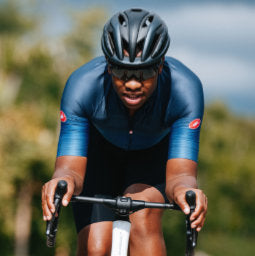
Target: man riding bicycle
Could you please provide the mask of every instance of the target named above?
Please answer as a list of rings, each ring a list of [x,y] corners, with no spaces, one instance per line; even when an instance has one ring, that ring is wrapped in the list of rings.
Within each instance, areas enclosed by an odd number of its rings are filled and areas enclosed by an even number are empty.
[[[196,208],[191,217],[193,227],[199,232],[204,224],[207,207],[207,199],[203,192],[197,188],[197,165],[200,129],[203,115],[203,92],[201,82],[194,73],[176,59],[165,56],[170,43],[167,27],[159,16],[142,9],[131,9],[116,14],[105,24],[101,43],[105,57],[98,57],[74,71],[68,80],[61,100],[61,127],[55,171],[51,180],[44,185],[42,191],[42,204],[44,220],[50,220],[54,210],[53,197],[58,180],[65,180],[68,185],[68,190],[63,199],[63,205],[67,206],[73,194],[81,194],[86,196],[115,197],[120,194],[134,199],[156,202],[175,201],[185,214],[189,214],[189,207],[185,199],[185,192],[192,189],[196,194]],[[77,204],[72,205],[78,236],[78,244],[77,255],[109,255],[111,248],[112,221],[115,217],[113,212],[101,205]],[[146,209],[130,215],[131,226],[129,255],[166,255],[166,251],[161,227],[162,209]]]

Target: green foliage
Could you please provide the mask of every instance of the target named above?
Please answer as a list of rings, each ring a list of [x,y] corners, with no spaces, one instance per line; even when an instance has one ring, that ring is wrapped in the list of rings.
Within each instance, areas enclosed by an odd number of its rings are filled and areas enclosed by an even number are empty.
[[[239,238],[239,243],[232,243],[231,248],[223,249],[228,251],[224,255],[238,255],[236,248],[238,244],[245,244],[245,240],[254,239],[254,234],[255,208],[253,202],[255,194],[254,179],[255,181],[255,174],[254,170],[255,162],[254,156],[255,152],[255,121],[234,116],[221,104],[217,103],[208,107],[205,113],[204,122],[201,134],[201,141],[199,167],[199,183],[208,196],[209,204],[209,210],[205,230],[207,236],[222,236],[227,241],[235,241]],[[206,248],[210,251],[211,246],[210,240],[200,247]],[[222,255],[214,250],[214,255]],[[242,255],[250,255],[252,254],[242,252]]]
[[[21,14],[18,8],[13,1],[10,1],[6,2],[0,3],[0,35],[20,35],[33,27],[33,24],[30,19],[26,17],[27,16]]]
[[[75,29],[71,31],[71,33],[67,36],[65,41],[69,48],[68,57],[73,64],[75,65],[74,68],[81,65],[85,62],[93,58],[97,49],[99,48],[101,40],[100,36],[101,36],[103,20],[105,19],[105,10],[99,8],[95,9],[89,9],[85,16],[83,11],[79,13],[77,12],[73,15],[73,19],[76,24]]]
[[[255,163],[255,120],[249,120],[235,116],[229,112],[225,106],[220,103],[216,103],[206,107],[201,133],[200,151],[198,177],[200,187],[208,195],[209,206],[206,223],[199,237],[198,249],[206,252],[210,255],[252,255],[255,248],[252,242],[255,238],[254,234],[255,210],[254,200],[255,194],[255,189],[254,185],[255,175],[254,169]],[[177,216],[172,213],[167,213],[164,217],[163,225],[167,243],[168,251],[173,253],[173,255],[183,255],[183,243],[185,239],[181,237],[183,230],[180,225],[183,221],[183,216]]]
[[[0,5],[0,73],[1,77],[0,86],[0,173],[1,177],[0,184],[0,222],[1,226],[0,237],[1,255],[14,255],[17,209],[20,204],[20,194],[24,187],[31,187],[32,203],[31,207],[32,215],[32,223],[29,244],[29,255],[54,255],[62,252],[74,254],[76,245],[76,233],[72,219],[71,209],[63,211],[60,222],[62,231],[58,235],[56,249],[48,249],[45,244],[45,224],[42,220],[41,201],[40,195],[42,185],[49,180],[53,172],[57,145],[58,133],[59,107],[61,94],[66,80],[74,67],[81,64],[90,58],[94,50],[93,39],[89,39],[93,29],[100,21],[95,22],[92,18],[91,13],[103,15],[102,11],[92,11],[89,15],[83,14],[86,18],[81,20],[77,19],[76,27],[83,28],[83,38],[78,28],[73,30],[71,35],[61,39],[61,47],[52,47],[53,42],[43,41],[26,44],[24,38],[25,33],[29,39],[29,32],[38,25],[38,20],[34,17],[26,16],[20,9],[15,1],[5,2]],[[79,38],[79,47],[75,43]]]
[[[185,225],[185,216],[181,212],[165,211],[163,218],[163,228],[165,240],[167,251],[169,255],[184,255],[185,253],[185,247],[186,243],[185,230],[186,230]]]
[[[43,106],[43,103],[47,105],[51,103],[58,104],[60,99],[61,89],[61,83],[58,72],[54,72],[53,59],[46,53],[39,49],[34,49],[30,54],[28,61],[19,69],[19,73],[22,74],[23,78],[17,99],[17,102],[38,103]]]

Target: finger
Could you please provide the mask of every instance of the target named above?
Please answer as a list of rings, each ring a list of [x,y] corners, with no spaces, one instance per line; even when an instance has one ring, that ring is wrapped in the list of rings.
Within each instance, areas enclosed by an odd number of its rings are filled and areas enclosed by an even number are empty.
[[[50,183],[52,184],[48,185],[45,192],[46,196],[46,200],[49,210],[50,208],[51,213],[54,213],[55,212],[54,197],[56,186],[56,184],[52,183],[54,184]]]
[[[45,194],[45,184],[42,189],[41,199],[42,203],[43,217],[43,218],[46,222],[47,218],[48,212],[49,211],[48,207],[46,203]]]
[[[198,218],[198,217],[202,212],[206,212],[207,211],[207,207],[206,204],[201,202],[201,200],[201,198],[199,201],[199,198],[196,202],[196,206],[195,210],[191,215],[191,216],[190,220],[192,221]],[[202,200],[203,201],[205,202],[205,198],[204,200]]]
[[[41,196],[41,201],[43,216],[43,220],[46,221],[46,216],[44,204],[44,194],[45,186],[42,187]]]
[[[52,215],[52,214],[50,210],[47,205],[46,200],[43,204],[44,211],[43,212],[43,217],[44,221],[49,220],[51,219]]]
[[[67,191],[62,200],[62,204],[63,206],[67,206],[69,203],[74,192],[74,184],[71,182],[68,183]]]
[[[202,228],[204,226],[205,218],[202,220],[202,224],[197,227],[196,230],[197,231],[199,232]]]
[[[190,220],[191,218],[192,224],[192,228],[196,228],[197,231],[200,231],[202,228],[204,224],[206,215],[207,213],[207,197],[204,195],[203,194],[204,199],[201,204],[202,205],[197,204],[196,212],[194,212],[194,216],[192,213]]]
[[[198,206],[198,207],[195,211],[191,216],[191,221],[195,220],[196,219],[202,214],[204,214],[205,217],[207,213],[207,205],[201,204],[203,205]]]
[[[46,192],[45,192],[47,188],[46,189],[47,185],[45,185],[43,189],[42,196],[42,204],[43,214],[43,218],[45,221],[50,219],[51,217],[51,213],[47,203],[46,194]]]
[[[205,221],[205,217],[202,221],[201,225],[199,225],[197,226],[196,231],[199,231],[197,232],[201,231],[201,230],[203,227]]]
[[[205,219],[205,215],[203,212],[196,220],[192,222],[191,227],[193,228],[202,227],[203,225],[203,223]]]
[[[207,211],[205,211],[200,215],[202,215],[203,219],[202,217],[201,223],[196,226],[200,226],[203,227],[206,217]]]
[[[203,212],[204,218],[203,223],[205,220],[205,218],[207,213],[207,209],[208,205],[207,207],[208,200],[206,196],[205,195],[205,199],[203,207]]]
[[[190,213],[190,209],[189,205],[186,201],[184,196],[180,197],[177,196],[175,199],[175,201],[179,206],[183,212],[187,215]]]
[[[202,221],[202,223],[199,227],[198,225],[197,231],[200,231],[204,225],[205,221],[205,217]]]

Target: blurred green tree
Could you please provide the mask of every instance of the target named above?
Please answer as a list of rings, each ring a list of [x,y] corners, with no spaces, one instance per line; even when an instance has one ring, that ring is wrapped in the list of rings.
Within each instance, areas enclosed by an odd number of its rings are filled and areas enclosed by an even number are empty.
[[[62,45],[61,53],[57,47],[51,47],[57,42],[37,41],[27,43],[27,41],[40,24],[40,18],[22,13],[17,1],[5,2],[0,4],[0,73],[1,77],[0,88],[0,117],[1,121],[0,130],[0,199],[2,203],[0,207],[0,223],[2,224],[0,234],[1,255],[51,255],[55,254],[62,255],[68,255],[74,250],[76,238],[74,228],[67,228],[59,235],[56,250],[49,250],[45,245],[45,224],[42,219],[40,193],[42,184],[49,180],[53,170],[57,144],[58,124],[58,112],[61,94],[66,78],[71,72],[70,57],[73,63],[81,63],[81,59],[88,60],[94,51],[93,38],[89,39],[92,23],[100,25],[100,19],[92,22],[91,14],[82,13],[87,19],[77,19],[75,27],[82,27],[85,37],[79,39],[80,55],[64,54],[76,51],[77,45],[71,41],[80,36],[79,30],[74,28],[70,38],[66,35],[59,39]],[[64,222],[63,227],[68,224],[71,218],[69,209],[62,217]],[[102,17],[102,10],[98,10],[100,17]],[[94,10],[94,15],[98,12]]]
[[[220,256],[221,255],[254,255],[254,238],[255,206],[253,202],[255,195],[255,188],[254,184],[255,176],[254,168],[255,164],[255,120],[234,116],[222,103],[218,102],[206,107],[201,133],[198,175],[200,188],[203,189],[208,197],[209,206],[206,223],[204,228],[199,236],[198,250],[202,250],[206,252],[210,255]],[[167,213],[163,222],[168,249],[174,255],[184,255],[184,245],[176,244],[176,239],[185,242],[185,237],[178,231],[183,229],[183,216],[176,213]]]

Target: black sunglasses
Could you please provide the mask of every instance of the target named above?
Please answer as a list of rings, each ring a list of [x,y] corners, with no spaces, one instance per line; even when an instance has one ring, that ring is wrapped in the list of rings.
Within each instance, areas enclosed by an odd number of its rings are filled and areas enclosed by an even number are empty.
[[[112,75],[126,82],[127,81],[134,77],[139,81],[143,81],[151,78],[155,76],[156,76],[157,73],[159,68],[159,65],[150,66],[145,68],[129,69],[114,65],[110,64],[109,65],[110,69],[112,73]]]

